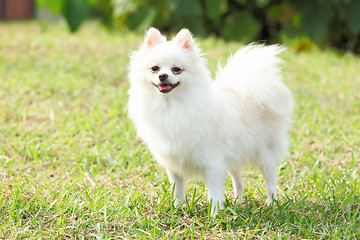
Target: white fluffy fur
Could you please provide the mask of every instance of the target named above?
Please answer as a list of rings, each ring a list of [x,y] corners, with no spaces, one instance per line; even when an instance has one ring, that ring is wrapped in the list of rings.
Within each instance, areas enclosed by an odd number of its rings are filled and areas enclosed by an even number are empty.
[[[233,180],[235,197],[242,198],[243,184],[240,173],[249,165],[260,169],[266,181],[269,203],[276,197],[277,166],[286,155],[288,146],[287,133],[291,120],[292,106],[291,91],[281,82],[280,69],[281,60],[276,56],[283,52],[284,48],[277,45],[268,46],[251,44],[240,50],[231,58],[225,68],[219,70],[215,81],[211,81],[211,76],[189,31],[182,29],[172,41],[167,41],[158,30],[151,28],[148,32],[141,48],[132,54],[129,71],[131,86],[129,90],[129,115],[134,120],[139,136],[143,139],[158,162],[165,166],[171,183],[175,183],[175,191],[180,201],[185,201],[185,188],[187,180],[196,176],[202,176],[207,182],[209,199],[212,203],[213,213],[217,214],[217,206],[223,209],[223,185],[228,172]],[[158,74],[168,73],[170,83],[181,83],[168,94],[160,93],[154,85],[159,83]],[[182,74],[172,74],[171,69],[175,66],[183,68]],[[149,69],[155,65],[160,67],[159,73],[154,73]]]

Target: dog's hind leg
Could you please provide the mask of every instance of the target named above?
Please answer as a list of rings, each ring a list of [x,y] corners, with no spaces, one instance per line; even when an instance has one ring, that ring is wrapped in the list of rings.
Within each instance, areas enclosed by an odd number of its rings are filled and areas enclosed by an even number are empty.
[[[173,172],[169,170],[168,169],[168,174],[169,180],[172,185],[175,189],[174,189],[177,199],[175,200],[175,204],[176,206],[179,205],[179,201],[181,203],[185,202],[185,182],[184,178]]]
[[[261,165],[261,170],[264,178],[266,182],[267,190],[267,199],[269,204],[273,203],[274,200],[276,200],[277,190],[277,189],[276,185],[278,172],[276,164],[273,160],[271,156],[272,155],[268,155],[263,163],[262,167]]]
[[[236,198],[241,201],[242,199],[243,192],[244,188],[244,184],[240,173],[240,170],[235,170],[231,169],[233,170],[229,170],[229,173],[232,179],[233,186],[234,192],[234,198]]]

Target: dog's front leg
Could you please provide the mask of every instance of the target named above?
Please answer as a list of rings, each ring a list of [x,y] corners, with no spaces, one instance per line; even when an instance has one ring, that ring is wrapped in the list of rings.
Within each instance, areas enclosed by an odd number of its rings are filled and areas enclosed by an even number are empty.
[[[185,182],[184,177],[180,176],[179,174],[175,173],[170,170],[167,170],[170,183],[171,183],[172,187],[174,187],[175,194],[177,198],[176,197],[175,204],[176,206],[179,205],[179,201],[181,203],[185,202]]]
[[[212,204],[211,209],[211,214],[214,216],[218,214],[218,210],[223,210],[224,208],[223,187],[226,176],[226,169],[225,169],[221,167],[217,166],[217,168],[213,167],[209,168],[205,171],[205,178],[208,188],[208,197],[209,203],[211,203]]]

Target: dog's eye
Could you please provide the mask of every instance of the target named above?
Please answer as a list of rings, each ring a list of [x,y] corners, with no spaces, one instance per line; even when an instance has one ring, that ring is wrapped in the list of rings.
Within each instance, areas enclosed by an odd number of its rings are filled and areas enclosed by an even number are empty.
[[[153,66],[152,68],[151,66],[151,71],[154,72],[158,72],[160,68],[158,67],[160,66]]]
[[[182,69],[177,67],[173,67],[175,68],[172,68],[172,72],[175,74],[180,74],[182,71]]]

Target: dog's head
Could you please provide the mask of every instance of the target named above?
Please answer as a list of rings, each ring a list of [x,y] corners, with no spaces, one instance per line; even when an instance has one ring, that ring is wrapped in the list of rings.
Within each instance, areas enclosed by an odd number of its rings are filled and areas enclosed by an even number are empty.
[[[183,86],[193,84],[191,82],[202,68],[195,66],[202,62],[198,49],[190,32],[186,29],[181,30],[171,41],[167,41],[165,36],[163,36],[156,28],[150,28],[147,32],[144,43],[138,51],[133,53],[131,57],[130,70],[130,80],[139,82],[148,85],[152,85],[152,88],[162,94],[168,94]]]

